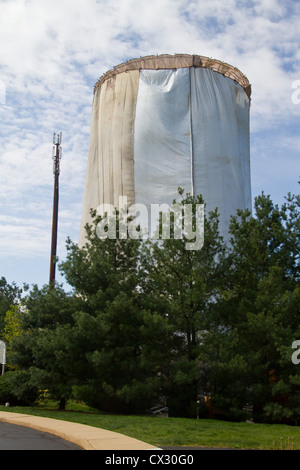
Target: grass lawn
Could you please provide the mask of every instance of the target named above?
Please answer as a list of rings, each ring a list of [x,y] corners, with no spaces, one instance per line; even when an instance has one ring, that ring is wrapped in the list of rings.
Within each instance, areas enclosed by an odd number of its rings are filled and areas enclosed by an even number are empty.
[[[141,440],[156,446],[192,446],[215,447],[246,449],[274,449],[274,442],[276,450],[282,448],[286,450],[292,449],[292,443],[295,450],[300,450],[300,427],[275,424],[258,424],[242,422],[230,422],[204,419],[166,418],[142,416],[132,416],[105,414],[93,411],[88,411],[84,407],[76,411],[71,403],[66,411],[59,411],[42,407],[8,407],[0,406],[0,411],[12,412],[29,414],[75,422],[106,429],[124,434]]]

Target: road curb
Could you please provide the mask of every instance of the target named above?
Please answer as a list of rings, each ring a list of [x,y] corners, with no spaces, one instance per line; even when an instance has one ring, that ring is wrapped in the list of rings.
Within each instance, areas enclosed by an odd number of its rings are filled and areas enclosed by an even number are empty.
[[[63,439],[76,444],[84,450],[147,450],[160,449],[157,447],[122,434],[100,428],[90,426],[51,418],[47,418],[18,413],[6,412],[1,411],[0,414],[0,421],[27,427],[32,428],[55,435]]]

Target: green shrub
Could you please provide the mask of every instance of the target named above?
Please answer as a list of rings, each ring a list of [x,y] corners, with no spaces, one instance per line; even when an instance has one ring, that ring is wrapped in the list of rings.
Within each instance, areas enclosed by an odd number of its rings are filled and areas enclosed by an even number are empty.
[[[32,405],[37,398],[38,392],[35,387],[29,385],[27,381],[27,377],[25,372],[19,371],[10,371],[0,376],[0,404],[4,404],[8,402],[13,406],[21,406]]]

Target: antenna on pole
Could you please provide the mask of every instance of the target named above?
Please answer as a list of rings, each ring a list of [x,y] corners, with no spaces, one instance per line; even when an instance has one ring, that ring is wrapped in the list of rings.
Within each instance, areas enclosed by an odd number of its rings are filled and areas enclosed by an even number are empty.
[[[58,134],[54,133],[53,136],[53,151],[52,155],[53,163],[54,185],[53,207],[52,228],[51,250],[50,263],[50,269],[49,284],[51,288],[54,287],[55,280],[56,260],[57,239],[58,217],[59,186],[60,162],[62,154],[61,144],[62,140],[62,131]]]

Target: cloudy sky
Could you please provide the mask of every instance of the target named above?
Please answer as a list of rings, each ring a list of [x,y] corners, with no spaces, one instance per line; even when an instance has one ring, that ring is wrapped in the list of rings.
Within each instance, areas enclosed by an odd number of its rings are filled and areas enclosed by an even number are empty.
[[[62,131],[63,137],[60,183],[58,254],[61,261],[66,257],[65,241],[68,236],[74,241],[78,240],[83,190],[88,153],[92,98],[94,84],[103,73],[126,60],[150,54],[175,53],[199,54],[228,62],[241,70],[248,78],[252,86],[251,123],[251,165],[253,198],[263,191],[271,196],[275,203],[282,204],[287,192],[298,193],[300,140],[300,0],[294,0],[104,0],[0,0],[0,254],[0,274],[10,282],[44,285],[48,282],[51,235],[53,187],[52,160],[52,132]],[[59,274],[56,280],[63,281]]]

